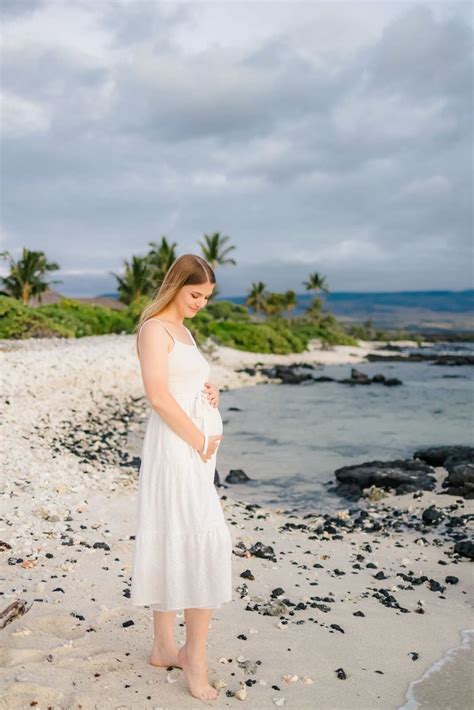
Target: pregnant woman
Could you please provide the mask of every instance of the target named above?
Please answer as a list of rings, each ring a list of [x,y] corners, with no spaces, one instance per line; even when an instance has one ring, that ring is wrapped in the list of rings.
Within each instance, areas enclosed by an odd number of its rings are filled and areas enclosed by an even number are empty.
[[[186,254],[173,261],[151,303],[142,312],[137,328],[137,349],[146,396],[151,408],[143,442],[137,501],[137,519],[132,570],[131,603],[136,606],[147,606],[154,611],[154,641],[149,662],[157,666],[176,666],[182,668],[190,693],[201,700],[214,700],[219,694],[208,682],[206,652],[208,629],[213,610],[232,599],[231,578],[232,539],[214,483],[217,449],[222,438],[223,424],[217,405],[219,400],[217,387],[208,382],[210,366],[183,322],[183,318],[191,318],[206,305],[215,285],[215,275],[208,263],[198,255]],[[187,642],[178,650],[174,638],[174,623],[177,610],[184,609]]]

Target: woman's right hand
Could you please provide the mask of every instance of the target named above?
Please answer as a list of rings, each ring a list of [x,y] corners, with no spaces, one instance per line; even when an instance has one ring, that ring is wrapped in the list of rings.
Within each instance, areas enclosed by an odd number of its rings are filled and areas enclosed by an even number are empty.
[[[220,442],[224,437],[224,435],[209,435],[208,439],[208,445],[207,449],[206,454],[202,454],[199,450],[198,453],[202,461],[205,462],[209,461],[210,459],[216,452]],[[202,446],[204,446],[204,440]]]

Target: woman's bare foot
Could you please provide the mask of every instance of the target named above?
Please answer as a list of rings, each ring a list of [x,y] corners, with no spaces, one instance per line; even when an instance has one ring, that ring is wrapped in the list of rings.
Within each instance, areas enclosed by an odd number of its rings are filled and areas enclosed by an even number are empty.
[[[171,645],[164,646],[156,641],[153,644],[152,650],[149,659],[149,663],[154,666],[163,667],[173,666],[181,668],[181,664],[178,658],[178,647],[175,645],[169,646]]]
[[[218,696],[218,691],[209,684],[207,674],[207,667],[206,663],[203,659],[191,658],[187,652],[186,643],[178,650],[178,661],[183,670],[184,675],[190,691],[193,696],[202,700],[215,700]]]

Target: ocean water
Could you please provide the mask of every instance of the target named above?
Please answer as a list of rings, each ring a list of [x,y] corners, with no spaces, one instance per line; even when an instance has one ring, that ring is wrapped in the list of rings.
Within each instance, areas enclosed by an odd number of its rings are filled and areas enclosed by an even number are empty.
[[[403,385],[388,387],[381,384],[351,385],[328,382],[293,385],[265,384],[221,392],[219,406],[224,424],[224,438],[219,448],[217,468],[222,482],[230,469],[242,469],[253,481],[229,485],[229,493],[235,497],[273,507],[295,508],[302,512],[329,511],[345,506],[347,502],[329,493],[327,484],[334,481],[334,470],[342,466],[356,464],[375,459],[384,460],[411,458],[416,449],[444,444],[457,445],[471,445],[473,440],[474,408],[473,368],[468,366],[442,366],[425,363],[376,362],[357,364],[357,369],[371,376],[379,373],[400,379]],[[339,379],[350,377],[351,365],[319,366],[317,376],[326,375]],[[472,346],[435,346],[435,352],[472,352]]]
[[[406,693],[405,702],[398,710],[467,710],[474,706],[474,657],[472,641],[474,630],[470,629],[462,632],[462,644],[446,652],[444,656],[431,665],[419,679],[411,683]]]
[[[328,492],[328,485],[335,481],[334,472],[338,467],[370,461],[412,458],[415,449],[445,444],[456,445],[472,445],[474,426],[474,368],[467,366],[439,366],[428,363],[375,362],[356,364],[357,369],[371,376],[379,373],[400,379],[403,385],[388,387],[381,384],[351,385],[334,382],[304,383],[298,385],[264,384],[221,392],[219,407],[224,425],[224,436],[217,455],[217,469],[222,483],[231,469],[242,469],[252,480],[244,483],[228,484],[228,492],[233,497],[273,508],[283,507],[305,512],[329,512],[348,506],[348,501]],[[351,365],[319,366],[315,376],[326,375],[339,379],[350,377]],[[474,353],[473,345],[455,344],[439,344],[430,349],[438,353]],[[130,454],[139,456],[145,429],[135,431],[130,441]]]

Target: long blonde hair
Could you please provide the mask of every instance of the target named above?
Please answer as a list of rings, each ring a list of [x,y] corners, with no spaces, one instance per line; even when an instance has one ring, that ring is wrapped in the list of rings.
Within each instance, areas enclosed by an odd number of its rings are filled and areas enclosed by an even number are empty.
[[[150,303],[146,305],[139,317],[135,330],[136,336],[136,350],[138,356],[139,354],[139,332],[142,325],[149,319],[158,315],[175,297],[184,285],[209,283],[216,284],[216,278],[214,272],[205,259],[195,254],[184,254],[177,258],[168,269],[161,284],[153,295]]]

